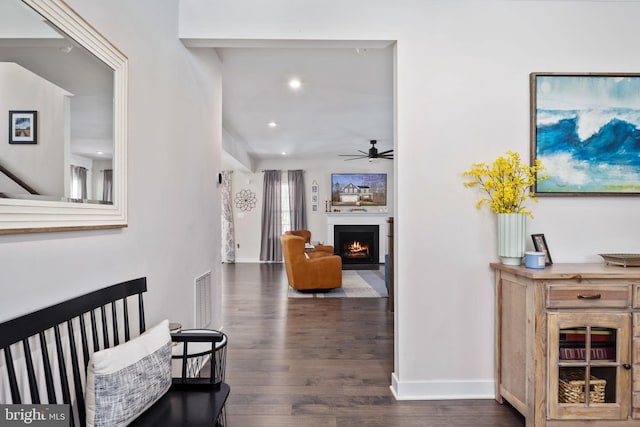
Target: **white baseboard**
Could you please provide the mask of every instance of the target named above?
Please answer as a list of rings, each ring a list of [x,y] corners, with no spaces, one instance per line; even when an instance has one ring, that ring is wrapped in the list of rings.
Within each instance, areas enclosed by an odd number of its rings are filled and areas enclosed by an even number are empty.
[[[259,259],[255,258],[236,258],[235,263],[282,263],[282,261],[273,262],[261,261]]]
[[[398,381],[395,373],[392,373],[392,384],[390,388],[394,396],[398,400],[452,400],[475,399],[495,399],[494,381],[403,381]]]
[[[236,258],[235,261],[235,263],[258,263],[260,262],[259,259],[253,258]]]

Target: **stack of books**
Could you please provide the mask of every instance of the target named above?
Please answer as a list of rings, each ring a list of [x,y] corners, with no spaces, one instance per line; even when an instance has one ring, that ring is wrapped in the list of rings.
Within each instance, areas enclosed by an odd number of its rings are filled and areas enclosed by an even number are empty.
[[[576,329],[564,329],[560,331],[560,343],[559,356],[560,360],[586,360],[587,353],[586,348],[586,328],[580,328]],[[615,330],[604,328],[591,328],[590,337],[590,360],[616,360],[616,353]]]

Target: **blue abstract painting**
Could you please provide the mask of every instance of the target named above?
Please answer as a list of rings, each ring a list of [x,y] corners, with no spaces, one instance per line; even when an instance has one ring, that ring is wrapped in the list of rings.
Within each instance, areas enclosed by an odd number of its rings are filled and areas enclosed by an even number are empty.
[[[535,191],[541,195],[545,193],[574,193],[578,195],[618,194],[640,193],[640,83],[640,75],[550,75],[532,74],[532,93],[534,103],[535,125],[532,141],[532,155],[541,161],[546,168],[544,172],[549,178],[538,183]]]

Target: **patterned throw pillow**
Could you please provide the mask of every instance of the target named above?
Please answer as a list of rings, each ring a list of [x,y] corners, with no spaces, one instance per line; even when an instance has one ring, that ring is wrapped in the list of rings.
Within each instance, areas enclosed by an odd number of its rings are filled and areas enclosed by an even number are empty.
[[[87,370],[86,401],[86,427],[111,427],[127,425],[148,408],[167,392],[171,384],[171,341],[167,319],[138,337],[112,348],[95,352],[90,359]]]

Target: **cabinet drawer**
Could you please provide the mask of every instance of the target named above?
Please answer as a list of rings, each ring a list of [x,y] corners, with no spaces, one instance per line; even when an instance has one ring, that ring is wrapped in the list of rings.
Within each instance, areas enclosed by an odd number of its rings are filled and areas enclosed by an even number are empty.
[[[640,313],[634,313],[633,316],[633,335],[637,337],[640,337]],[[638,363],[640,363],[640,360],[638,360]]]
[[[635,285],[634,288],[633,303],[633,307],[636,308],[640,308],[640,285]]]
[[[585,307],[590,308],[605,307],[622,308],[629,307],[631,303],[631,287],[627,285],[599,286],[598,285],[582,286],[552,285],[547,285],[547,308],[581,308]]]

